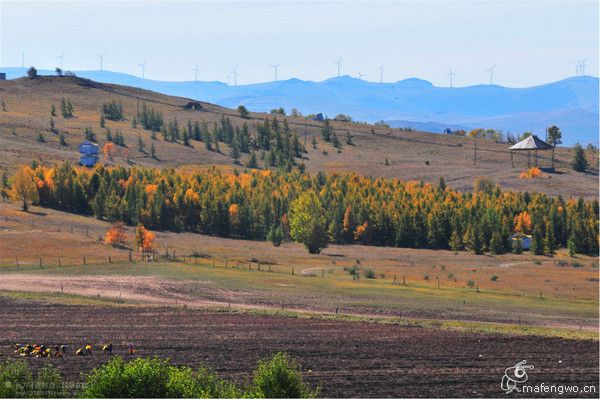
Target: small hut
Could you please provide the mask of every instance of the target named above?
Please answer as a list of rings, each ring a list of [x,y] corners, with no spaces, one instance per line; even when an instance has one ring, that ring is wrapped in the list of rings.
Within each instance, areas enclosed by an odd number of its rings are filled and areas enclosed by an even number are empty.
[[[81,155],[79,163],[84,166],[93,167],[97,162],[99,158],[98,155],[99,151],[98,150],[98,145],[86,140],[79,145],[79,151]]]
[[[511,164],[514,168],[513,151],[527,151],[527,157],[528,167],[531,167],[532,163],[532,154],[533,152],[534,164],[536,167],[538,164],[538,151],[552,150],[552,170],[554,170],[554,146],[540,139],[534,135],[529,135],[524,139],[515,144],[509,148],[510,153],[511,157]]]

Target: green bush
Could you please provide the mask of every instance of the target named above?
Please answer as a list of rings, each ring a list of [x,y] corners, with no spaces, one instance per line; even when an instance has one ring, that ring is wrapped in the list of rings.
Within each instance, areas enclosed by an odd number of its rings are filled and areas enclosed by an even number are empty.
[[[32,385],[32,376],[26,362],[22,360],[14,361],[8,360],[0,365],[0,397],[4,398],[17,397],[28,397],[28,391]]]
[[[66,393],[63,387],[63,381],[60,373],[52,364],[48,364],[38,372],[33,390],[34,391],[30,393],[32,397],[55,398],[62,398],[66,397]]]
[[[81,391],[81,396],[85,398],[128,397],[148,397],[163,398],[169,396],[167,386],[169,381],[170,373],[168,361],[155,358],[139,358],[127,363],[123,361],[120,357],[117,357],[106,364],[94,370],[87,375],[85,388]]]
[[[373,269],[369,268],[368,268],[364,270],[364,274],[365,278],[370,279],[375,279],[376,277],[375,271]]]
[[[270,360],[261,360],[259,363],[253,379],[252,396],[266,398],[313,398],[318,396],[319,389],[313,390],[303,381],[302,376],[296,363],[285,354],[280,352],[274,355]]]
[[[140,397],[169,398],[232,398],[244,396],[242,392],[233,384],[221,379],[208,368],[200,368],[195,374],[190,367],[178,367],[170,365],[169,361],[156,358],[139,358],[129,362],[124,362],[120,357],[116,357],[108,363],[94,370],[87,375],[85,387],[80,396],[85,398],[100,397]]]

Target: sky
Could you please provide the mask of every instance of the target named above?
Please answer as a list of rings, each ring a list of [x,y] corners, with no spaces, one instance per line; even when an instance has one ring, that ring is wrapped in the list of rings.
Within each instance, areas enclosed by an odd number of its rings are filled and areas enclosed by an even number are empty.
[[[510,87],[527,87],[567,78],[576,74],[576,60],[587,58],[585,75],[598,76],[599,41],[599,8],[598,1],[334,1],[246,1],[242,2],[174,1],[20,1],[0,0],[0,67],[21,66],[23,52],[26,66],[34,65],[39,69],[52,69],[60,65],[59,54],[64,51],[64,70],[96,70],[100,68],[97,54],[106,53],[103,60],[104,69],[141,75],[140,63],[146,62],[146,79],[179,81],[195,79],[193,68],[198,65],[198,80],[233,81],[232,72],[237,65],[237,84],[247,84],[274,80],[273,64],[278,64],[278,79],[298,78],[306,80],[321,81],[337,75],[336,60],[341,59],[342,73],[356,77],[360,71],[366,80],[380,81],[379,67],[383,64],[383,81],[392,82],[413,77],[425,79],[438,86],[448,86],[450,67],[455,74],[453,86],[466,86],[490,82],[489,68],[495,65],[493,83]]]

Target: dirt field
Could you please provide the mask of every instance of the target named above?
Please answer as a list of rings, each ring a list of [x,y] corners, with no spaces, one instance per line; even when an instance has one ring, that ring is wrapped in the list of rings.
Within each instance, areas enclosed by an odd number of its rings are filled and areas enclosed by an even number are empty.
[[[123,103],[126,120],[119,122],[106,121],[106,126],[113,131],[121,130],[129,147],[129,156],[133,164],[160,167],[201,167],[209,165],[234,166],[224,144],[220,153],[207,151],[202,142],[193,142],[191,147],[163,141],[160,137],[154,143],[160,161],[154,160],[148,155],[137,151],[138,134],[150,148],[150,132],[130,127],[138,103],[144,102],[163,113],[165,122],[176,118],[182,127],[188,120],[206,122],[211,126],[223,115],[229,116],[235,127],[247,122],[251,128],[254,124],[272,116],[253,112],[248,119],[241,119],[236,111],[204,103],[202,111],[185,111],[184,107],[190,100],[123,86],[96,83],[69,77],[45,77],[36,80],[23,79],[0,81],[0,98],[6,103],[6,112],[0,113],[0,168],[6,167],[12,171],[20,165],[36,161],[46,164],[53,164],[67,160],[78,162],[78,145],[83,139],[83,129],[91,126],[96,133],[99,143],[104,144],[104,129],[99,128],[99,112],[103,103],[115,100]],[[461,190],[471,190],[475,177],[486,176],[506,189],[547,192],[551,195],[597,197],[598,185],[598,152],[586,151],[591,168],[591,173],[579,173],[572,171],[569,165],[574,151],[568,148],[557,148],[556,153],[556,173],[546,174],[540,179],[518,179],[519,174],[526,168],[526,155],[515,153],[515,166],[511,166],[508,145],[487,140],[477,140],[477,163],[473,165],[475,140],[463,137],[401,130],[356,123],[332,122],[333,127],[344,144],[347,131],[353,136],[354,145],[344,145],[341,154],[321,139],[321,123],[298,117],[287,116],[290,126],[304,142],[305,131],[308,152],[303,160],[310,172],[344,173],[352,171],[371,176],[398,177],[407,180],[422,180],[436,183],[443,176],[449,186]],[[60,146],[58,136],[49,131],[50,110],[52,103],[59,109],[61,98],[69,98],[75,107],[75,117],[68,119],[54,117],[57,129],[66,134],[68,146]],[[541,154],[540,167],[550,167],[550,154]],[[41,131],[48,141],[42,144],[36,140]],[[114,162],[125,165],[124,156],[118,156]],[[313,135],[318,141],[317,149],[313,149],[311,142]]]
[[[139,356],[171,357],[173,363],[194,366],[203,363],[210,365],[221,375],[240,382],[250,377],[257,360],[278,351],[286,351],[297,359],[307,380],[314,386],[321,383],[323,396],[417,397],[448,396],[459,397],[504,396],[499,383],[505,369],[524,359],[536,368],[529,372],[529,383],[593,385],[598,389],[598,341],[581,341],[546,338],[491,335],[404,327],[386,324],[313,319],[304,319],[195,311],[181,308],[77,306],[46,304],[9,299],[0,299],[3,316],[0,320],[0,360],[15,357],[11,346],[18,342],[42,342],[48,344],[68,344],[70,349],[64,359],[26,359],[36,369],[48,362],[56,364],[69,381],[79,381],[79,372],[86,371],[106,361],[107,357],[97,352],[88,357],[76,357],[72,355],[74,348],[88,342],[96,346],[112,341],[116,353],[126,357],[126,347],[131,344],[137,348]]]

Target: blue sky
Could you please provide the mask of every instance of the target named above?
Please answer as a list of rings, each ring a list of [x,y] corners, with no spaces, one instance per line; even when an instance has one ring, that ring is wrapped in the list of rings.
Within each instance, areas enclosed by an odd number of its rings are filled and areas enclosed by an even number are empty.
[[[335,60],[342,58],[342,73],[354,76],[360,71],[367,80],[379,81],[379,65],[384,64],[384,81],[395,81],[411,77],[423,78],[441,86],[447,86],[449,68],[456,72],[455,87],[489,82],[488,68],[494,64],[494,83],[512,87],[530,86],[575,76],[575,60],[587,58],[586,75],[598,76],[599,34],[597,1],[485,1],[469,2],[457,1],[327,2],[305,1],[254,2],[156,1],[47,1],[41,2],[0,0],[0,66],[21,66],[21,53],[25,52],[25,63],[40,68],[54,68],[60,63],[56,56],[64,50],[64,68],[74,70],[99,69],[98,53],[106,52],[103,68],[140,75],[141,69],[137,64],[147,61],[146,78],[163,80],[193,80],[193,66],[198,63],[199,79],[226,81],[228,73],[238,64],[238,85],[273,80],[272,64],[279,63],[279,80],[294,77],[310,80],[323,80],[337,75]]]

